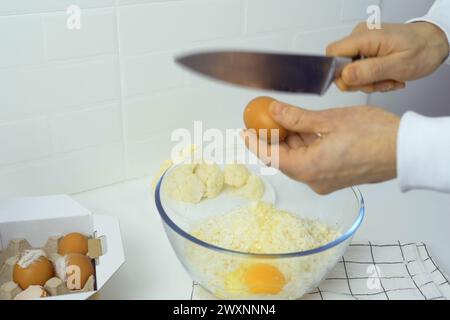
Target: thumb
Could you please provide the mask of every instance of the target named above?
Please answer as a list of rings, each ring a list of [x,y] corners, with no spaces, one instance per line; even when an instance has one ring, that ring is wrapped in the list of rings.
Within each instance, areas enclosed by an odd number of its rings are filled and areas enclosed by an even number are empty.
[[[352,86],[360,86],[369,85],[381,81],[395,79],[392,75],[395,65],[392,61],[392,57],[378,57],[374,58],[368,58],[356,61],[346,66],[343,70],[341,76],[345,84]]]
[[[323,133],[329,130],[329,122],[321,111],[311,111],[297,107],[277,101],[273,101],[270,106],[271,117],[281,126],[291,132],[308,133],[316,133],[318,132]]]

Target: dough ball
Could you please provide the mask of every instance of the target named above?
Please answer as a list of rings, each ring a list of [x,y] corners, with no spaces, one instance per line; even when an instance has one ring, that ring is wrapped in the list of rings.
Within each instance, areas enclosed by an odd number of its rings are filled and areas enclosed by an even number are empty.
[[[255,175],[251,175],[248,179],[245,185],[240,188],[234,190],[234,193],[239,196],[246,198],[250,200],[258,200],[262,198],[265,192],[265,188],[264,184],[262,180],[259,176]]]
[[[174,169],[167,178],[165,185],[165,190],[168,196],[174,200],[192,203],[196,203],[200,202],[206,190],[205,185],[199,177],[199,176],[194,173],[194,171],[197,166],[196,164],[182,164]]]
[[[195,173],[200,179],[204,184],[206,189],[204,195],[205,198],[213,198],[220,194],[222,190],[224,183],[224,176],[220,167],[216,164],[201,163],[195,168]]]
[[[242,164],[227,164],[224,168],[224,174],[225,184],[226,184],[233,187],[240,187],[244,185],[247,181],[250,175],[250,174],[246,166]]]

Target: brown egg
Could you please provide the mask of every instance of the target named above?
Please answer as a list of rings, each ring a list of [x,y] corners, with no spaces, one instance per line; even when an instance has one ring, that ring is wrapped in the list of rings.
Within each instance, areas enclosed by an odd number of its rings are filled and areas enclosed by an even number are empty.
[[[45,257],[41,256],[35,261],[30,263],[27,267],[23,268],[19,265],[19,262],[15,264],[13,271],[13,281],[19,285],[24,291],[31,285],[44,286],[47,281],[54,276],[54,268],[52,263]]]
[[[66,283],[67,287],[71,290],[78,290],[83,288],[87,281],[90,276],[94,274],[94,268],[92,264],[91,259],[87,256],[82,254],[76,253],[70,253],[65,256],[66,266]]]
[[[257,97],[248,103],[248,104],[244,111],[244,123],[248,129],[254,129],[259,138],[266,140],[271,143],[273,129],[278,129],[279,139],[280,142],[284,140],[288,134],[287,130],[274,121],[270,114],[270,105],[275,99],[268,97]],[[260,132],[261,129],[267,129],[267,136],[264,132]]]
[[[59,240],[58,247],[58,254],[63,255],[70,253],[79,253],[85,255],[88,251],[88,238],[81,233],[73,232],[75,233],[70,233],[65,236]]]

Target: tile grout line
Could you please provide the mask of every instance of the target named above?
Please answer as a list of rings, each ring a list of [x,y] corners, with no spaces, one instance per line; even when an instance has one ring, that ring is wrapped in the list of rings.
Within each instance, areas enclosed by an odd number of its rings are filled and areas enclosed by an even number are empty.
[[[71,149],[64,151],[56,151],[51,153],[47,155],[35,157],[10,163],[0,164],[0,174],[17,171],[27,167],[34,166],[40,166],[45,165],[45,162],[52,161],[58,161],[62,159],[66,156],[70,156],[79,152],[102,148],[103,147],[107,148],[115,146],[119,144],[122,140],[112,140],[105,143],[88,145]],[[117,183],[124,182],[131,179],[124,178],[123,180],[117,181]],[[108,185],[100,185],[95,188],[101,188]],[[81,193],[89,190],[83,190],[78,192]]]
[[[247,35],[248,31],[248,0],[242,0],[241,13],[241,24],[242,22],[241,31],[241,37],[245,37]]]
[[[45,14],[62,13],[66,12],[66,8],[55,8],[53,9],[38,9],[34,11],[29,10],[21,11],[13,11],[0,13],[0,17],[7,17],[26,16],[40,14]],[[122,4],[118,4],[118,0],[115,0],[111,5],[91,6],[80,6],[80,9],[85,10],[94,10],[109,9],[113,9],[117,7],[136,7],[150,5],[156,6],[157,5],[163,5],[164,3],[163,1],[159,2],[151,3],[142,2],[142,3],[137,2],[137,3]]]
[[[121,45],[119,30],[120,30],[120,26],[119,9],[118,0],[115,0],[114,12],[115,16],[116,37],[116,41],[118,58],[118,67],[120,90],[120,99],[121,121],[122,134],[123,148],[123,156],[125,168],[124,169],[124,173],[125,175],[122,180],[127,180],[129,176],[129,163],[128,144],[127,139],[128,119],[126,110],[125,97],[125,87],[124,70],[122,58]]]
[[[0,126],[15,124],[27,121],[37,120],[38,119],[47,117],[51,118],[85,111],[92,110],[100,108],[104,108],[115,104],[119,104],[121,100],[105,100],[92,103],[77,104],[69,107],[65,107],[65,110],[60,111],[55,109],[55,108],[44,111],[44,114],[28,114],[24,115],[20,118],[14,118],[8,119],[4,121],[0,120]]]

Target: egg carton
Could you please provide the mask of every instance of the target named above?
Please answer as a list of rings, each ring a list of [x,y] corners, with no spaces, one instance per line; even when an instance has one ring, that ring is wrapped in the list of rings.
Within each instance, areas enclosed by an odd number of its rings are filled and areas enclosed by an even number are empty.
[[[18,284],[13,281],[13,273],[14,267],[19,259],[21,253],[25,250],[32,249],[37,249],[32,247],[26,239],[25,238],[11,240],[6,249],[0,252],[0,300],[11,300],[22,291]],[[95,270],[93,275],[90,276],[82,289],[78,290],[69,290],[67,287],[65,282],[56,276],[50,279],[45,283],[44,288],[50,296],[64,295],[66,294],[93,291],[95,290]],[[42,249],[46,253],[49,260],[53,263],[62,256],[57,253],[58,243],[61,236],[52,236],[47,241],[44,247],[38,249]],[[90,242],[88,256],[93,257],[97,257],[101,255],[98,248],[101,248],[91,241],[97,239],[89,239]]]

